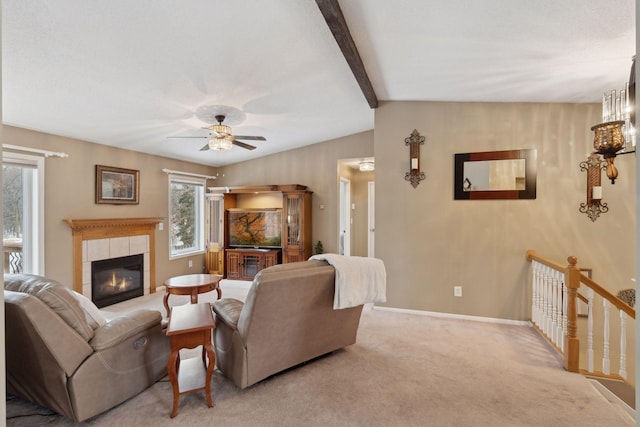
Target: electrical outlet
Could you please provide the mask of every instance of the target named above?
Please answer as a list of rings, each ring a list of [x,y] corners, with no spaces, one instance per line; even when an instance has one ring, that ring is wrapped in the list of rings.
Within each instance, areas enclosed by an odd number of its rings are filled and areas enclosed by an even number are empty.
[[[192,260],[189,260],[188,263],[188,267],[191,268],[192,268],[193,264]]]
[[[462,286],[454,286],[454,296],[457,297],[462,297]]]

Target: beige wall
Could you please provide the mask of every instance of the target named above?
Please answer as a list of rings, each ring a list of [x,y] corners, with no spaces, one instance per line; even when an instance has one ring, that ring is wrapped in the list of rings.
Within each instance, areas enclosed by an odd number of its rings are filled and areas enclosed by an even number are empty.
[[[99,218],[164,217],[164,231],[156,230],[156,280],[158,287],[169,277],[182,274],[202,273],[204,264],[204,255],[169,260],[167,225],[168,209],[168,176],[162,172],[162,168],[211,175],[215,175],[215,168],[116,148],[9,126],[5,126],[3,143],[69,153],[69,158],[46,158],[45,166],[45,275],[72,287],[72,233],[64,219]],[[140,170],[140,192],[138,205],[95,205],[95,164]],[[188,260],[193,260],[193,267],[188,269]],[[214,185],[214,181],[209,181],[208,185]]]
[[[569,254],[577,256],[581,266],[594,268],[594,278],[613,290],[629,287],[634,276],[635,168],[633,156],[619,156],[616,160],[621,175],[615,185],[604,182],[604,199],[611,211],[593,223],[577,209],[584,200],[586,175],[578,168],[591,149],[592,133],[589,128],[599,121],[600,105],[384,102],[376,112],[375,132],[366,132],[225,167],[223,177],[208,185],[303,184],[313,190],[313,242],[322,241],[326,252],[337,252],[338,193],[338,159],[376,157],[376,256],[384,260],[388,276],[388,306],[413,309],[522,320],[529,318],[526,252],[529,247],[562,263]],[[6,143],[69,152],[69,159],[46,159],[46,275],[62,281],[71,282],[71,233],[63,218],[167,216],[167,179],[162,167],[214,175],[212,168],[6,126]],[[537,147],[538,153],[538,196],[536,200],[494,201],[453,201],[453,157],[455,153]],[[141,170],[141,197],[139,206],[94,205],[94,168],[96,163]],[[408,149],[403,142],[414,128],[427,137],[420,158],[427,177],[415,190],[403,177],[408,168]],[[204,259],[195,256],[193,271],[187,269],[187,259],[168,261],[167,231],[157,231],[158,283],[171,275],[199,272]],[[357,204],[353,222],[366,222],[366,177],[352,177],[353,202]],[[353,232],[353,254],[366,255],[366,237]],[[453,298],[453,285],[463,286],[463,298]]]
[[[312,211],[313,221],[312,240],[314,245],[318,240],[322,241],[325,252],[337,253],[338,235],[338,159],[361,157],[371,157],[373,153],[373,132],[369,131],[260,158],[224,167],[224,175],[220,183],[216,183],[217,186],[265,185],[298,184],[307,186],[314,192],[312,200]]]
[[[530,307],[526,285],[529,264],[525,262],[525,250],[530,249],[565,264],[568,255],[576,255],[581,266],[593,268],[593,278],[612,290],[632,287],[631,277],[635,277],[634,258],[635,161],[632,154],[615,159],[621,175],[614,186],[603,180],[603,198],[610,210],[594,223],[577,211],[586,194],[586,174],[578,167],[592,149],[593,135],[589,127],[600,122],[600,105],[482,103],[386,102],[376,110],[374,142],[376,165],[376,255],[385,261],[388,277],[388,306],[412,309],[521,320],[528,319]],[[453,159],[455,153],[513,149],[536,148],[538,157],[537,196],[536,200],[490,201],[453,201]],[[427,175],[415,190],[404,178],[408,165],[409,150],[403,140],[416,128],[427,140],[421,148],[421,166]],[[453,298],[453,285],[463,286],[463,298]]]
[[[276,208],[283,209],[283,198],[282,194],[278,192],[279,193],[250,194],[252,195],[242,194],[236,195],[236,207],[248,209],[269,208],[269,209]]]

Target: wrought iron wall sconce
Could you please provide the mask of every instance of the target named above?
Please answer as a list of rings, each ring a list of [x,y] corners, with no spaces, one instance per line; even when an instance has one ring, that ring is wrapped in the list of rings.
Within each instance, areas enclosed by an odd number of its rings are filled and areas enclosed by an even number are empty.
[[[611,180],[611,184],[615,184],[615,180],[619,174],[614,164],[615,157],[625,144],[625,140],[622,127],[626,122],[621,120],[602,123],[594,126],[590,129],[595,132],[594,143],[593,143],[596,154],[602,154],[607,164],[606,169],[607,177]]]
[[[425,179],[425,173],[420,171],[420,145],[424,145],[425,137],[420,135],[418,131],[414,129],[410,136],[405,139],[405,145],[410,145],[410,171],[405,173],[405,180],[410,182],[414,189],[420,182],[420,181]]]
[[[607,203],[602,202],[602,197],[601,174],[602,170],[608,168],[608,161],[604,159],[596,153],[591,153],[586,161],[580,163],[581,171],[587,171],[587,199],[586,203],[581,203],[579,210],[582,213],[586,213],[589,218],[593,223],[601,215],[599,214],[608,212],[608,208]]]
[[[603,155],[607,163],[606,171],[611,183],[615,184],[618,172],[614,164],[615,156],[625,154],[634,153],[636,144],[635,125],[636,118],[635,85],[635,56],[632,61],[629,81],[622,90],[604,94],[602,101],[602,117],[603,123],[594,126],[590,129],[596,133],[593,144],[596,153]]]
[[[580,163],[581,171],[587,171],[587,202],[580,205],[580,212],[586,213],[593,223],[598,218],[600,214],[608,212],[607,204],[602,202],[601,172],[604,168],[608,177],[613,185],[618,176],[618,171],[614,163],[615,157],[619,155],[635,153],[636,143],[635,123],[636,119],[635,56],[632,62],[629,81],[623,90],[613,91],[609,94],[605,93],[602,100],[602,115],[603,123],[594,126],[590,129],[595,133],[593,144],[595,152],[589,155],[587,161]]]

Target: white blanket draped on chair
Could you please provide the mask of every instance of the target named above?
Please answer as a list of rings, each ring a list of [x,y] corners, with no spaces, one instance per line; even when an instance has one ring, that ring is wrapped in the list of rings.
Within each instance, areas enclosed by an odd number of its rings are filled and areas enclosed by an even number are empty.
[[[367,257],[346,256],[335,254],[319,254],[309,258],[316,260],[325,260],[336,269],[334,309],[339,309],[357,306],[362,304],[386,302],[386,271],[383,262],[379,259]]]

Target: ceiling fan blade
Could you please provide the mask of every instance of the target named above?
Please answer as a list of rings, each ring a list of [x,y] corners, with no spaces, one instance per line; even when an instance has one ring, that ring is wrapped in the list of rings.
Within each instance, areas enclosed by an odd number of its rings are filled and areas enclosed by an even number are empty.
[[[206,151],[210,149],[210,148],[208,143],[204,145],[199,151]]]
[[[235,140],[234,139],[233,144],[246,149],[249,150],[253,150],[257,147],[248,144]]]
[[[234,138],[237,139],[253,140],[266,141],[266,138],[262,136],[250,136],[234,135]]]

